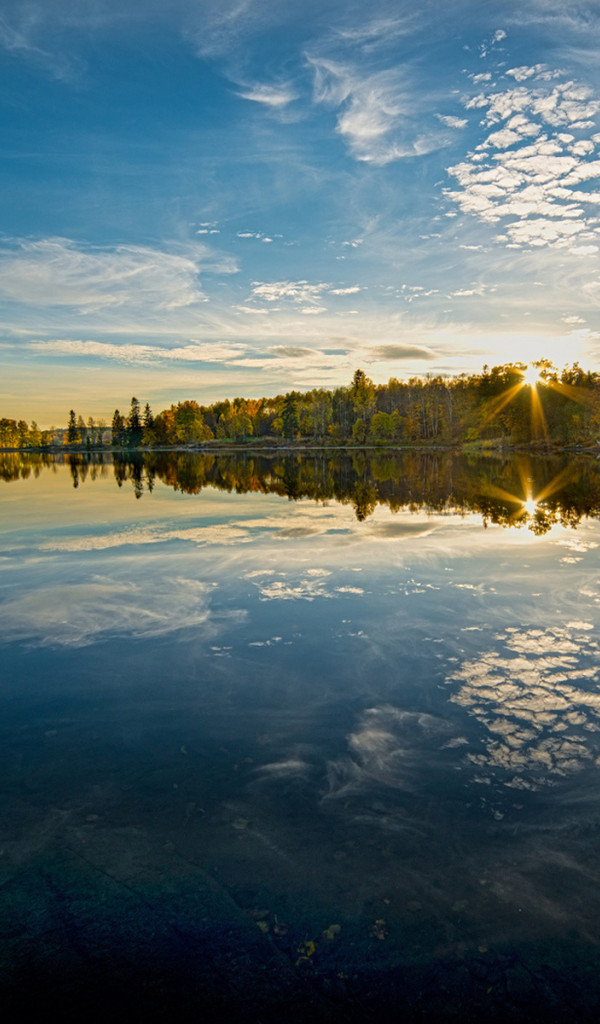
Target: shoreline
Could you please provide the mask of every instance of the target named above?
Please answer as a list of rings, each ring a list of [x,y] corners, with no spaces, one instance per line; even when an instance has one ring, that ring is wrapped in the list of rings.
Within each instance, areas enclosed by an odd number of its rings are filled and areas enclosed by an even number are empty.
[[[350,444],[270,443],[234,442],[230,444],[208,441],[191,444],[149,447],[145,446],[120,447],[116,446],[54,445],[44,446],[0,447],[0,454],[38,454],[57,455],[62,454],[81,455],[116,454],[120,455],[185,453],[194,454],[260,454],[264,455],[326,453],[384,453],[396,454],[441,452],[462,455],[506,455],[522,453],[537,455],[584,454],[600,456],[600,439],[596,443],[563,445],[551,442],[502,443],[472,442],[404,444],[400,445],[382,444]]]

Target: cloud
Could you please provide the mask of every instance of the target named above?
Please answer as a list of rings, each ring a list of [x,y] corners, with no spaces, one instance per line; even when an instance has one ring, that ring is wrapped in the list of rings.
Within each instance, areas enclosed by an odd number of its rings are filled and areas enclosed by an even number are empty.
[[[36,241],[18,240],[0,248],[0,295],[13,302],[52,307],[74,307],[85,313],[103,309],[122,309],[127,306],[149,305],[153,309],[168,311],[190,306],[206,300],[197,279],[203,270],[225,275],[237,272],[237,264],[231,257],[215,253],[202,243],[168,247],[163,250],[131,245],[121,245],[113,247],[83,246],[64,238],[50,238]]]
[[[233,51],[248,37],[261,30],[265,16],[264,3],[260,3],[258,11],[255,0],[205,0],[200,4],[195,4],[187,10],[185,34],[199,56],[211,58],[223,56]]]
[[[436,354],[428,348],[410,345],[392,344],[384,344],[368,349],[368,354],[371,359],[379,361],[413,359],[424,360],[431,360],[436,358]]]
[[[505,74],[511,76],[518,82],[522,82],[534,77],[543,81],[549,81],[560,76],[560,71],[556,70],[552,71],[544,64],[538,64],[531,66],[525,65],[505,70]]]
[[[23,5],[16,11],[12,24],[6,15],[0,15],[0,47],[12,55],[21,57],[42,68],[54,78],[60,80],[70,80],[77,76],[83,66],[80,60],[64,47],[54,52],[39,45],[38,38],[47,39],[49,34],[45,31],[44,19],[41,8],[36,8],[31,5]]]
[[[360,24],[335,29],[334,33],[345,42],[362,46],[367,52],[382,44],[388,44],[390,40],[409,34],[415,29],[415,17],[412,13],[403,17],[376,16],[370,21],[361,20]]]
[[[422,789],[424,764],[432,771],[431,749],[440,750],[441,741],[450,739],[451,726],[441,719],[425,713],[408,711],[389,705],[380,705],[364,710],[348,739],[349,754],[329,763],[327,775],[328,789],[324,797],[325,801],[351,799],[355,794],[364,798],[364,793],[375,789],[384,795],[386,791]],[[378,816],[378,827],[407,828],[406,821],[396,821],[392,806],[386,814]],[[445,760],[438,758],[438,768],[433,771],[441,773],[448,770]]]
[[[280,109],[285,107],[296,99],[297,95],[290,86],[274,86],[266,84],[256,84],[238,93],[241,98],[264,105],[271,108]]]
[[[303,280],[298,282],[288,281],[262,282],[254,282],[252,289],[252,298],[271,303],[284,301],[287,305],[302,306],[301,313],[306,314],[315,314],[324,312],[326,308],[322,304],[322,293],[331,287],[325,283],[318,283],[312,284],[307,281]]]
[[[190,342],[186,345],[171,348],[144,344],[117,344],[93,341],[57,339],[48,341],[32,341],[27,344],[27,348],[42,355],[75,356],[104,359],[127,363],[149,364],[162,361],[175,362],[222,362],[235,359],[245,354],[247,348],[241,344],[205,343]]]
[[[464,212],[491,224],[504,221],[502,232],[496,239],[518,248],[566,248],[578,254],[591,254],[596,238],[595,220],[600,194],[582,185],[600,178],[600,160],[596,158],[597,141],[586,134],[600,108],[600,102],[588,88],[572,81],[556,82],[557,72],[550,72],[543,64],[509,69],[506,73],[519,82],[527,81],[531,84],[481,92],[463,101],[467,110],[485,111],[481,123],[485,138],[459,163],[447,169],[459,187],[446,189],[446,196]]]
[[[465,128],[468,123],[468,119],[459,117],[452,115],[447,115],[437,114],[436,117],[444,124],[448,127],[459,129]]]
[[[357,160],[381,166],[400,159],[422,155],[446,145],[446,138],[432,127],[424,133],[420,128],[420,112],[415,110],[415,100],[403,75],[396,67],[368,73],[349,64],[321,57],[307,57],[314,74],[314,102],[338,109],[336,132],[346,140],[352,154]]]
[[[343,296],[356,294],[362,290],[358,285],[334,288],[330,284],[323,282],[311,283],[305,280],[295,281],[253,282],[252,292],[249,301],[258,301],[273,304],[270,309],[265,307],[241,306],[237,307],[243,312],[267,314],[272,311],[280,312],[291,307],[304,316],[319,315],[328,311],[323,302],[326,295]]]
[[[439,293],[439,289],[426,289],[425,286],[417,285],[412,285],[402,284],[400,291],[400,295],[406,302],[410,303],[416,300],[428,297]]]
[[[320,355],[315,350],[307,348],[291,346],[276,346],[271,347],[270,351],[279,356],[293,358],[303,358],[311,356]]]

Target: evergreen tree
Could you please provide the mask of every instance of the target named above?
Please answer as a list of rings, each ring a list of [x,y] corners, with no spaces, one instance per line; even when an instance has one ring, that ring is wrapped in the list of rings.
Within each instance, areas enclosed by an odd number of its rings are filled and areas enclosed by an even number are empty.
[[[66,437],[67,443],[74,443],[77,439],[77,424],[75,411],[72,408],[69,413],[69,418]]]
[[[120,413],[118,409],[115,410],[112,421],[112,443],[115,445],[122,445],[124,441],[125,429],[125,423],[124,418]]]
[[[141,442],[142,432],[142,425],[140,415],[140,407],[138,399],[134,395],[131,399],[130,411],[127,420],[127,442],[131,445],[137,445]]]
[[[282,421],[282,430],[283,436],[289,439],[296,437],[299,430],[299,425],[298,408],[295,393],[292,392],[285,395],[284,399],[281,417]]]
[[[152,445],[156,440],[155,429],[154,431],[155,421],[149,403],[145,404],[143,418],[142,440],[144,445]]]

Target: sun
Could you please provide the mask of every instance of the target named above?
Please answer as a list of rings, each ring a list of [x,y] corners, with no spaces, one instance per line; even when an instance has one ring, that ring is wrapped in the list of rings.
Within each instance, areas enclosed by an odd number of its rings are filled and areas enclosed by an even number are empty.
[[[539,372],[534,365],[529,365],[522,375],[523,379],[523,384],[528,386],[534,389],[539,384],[541,380]]]

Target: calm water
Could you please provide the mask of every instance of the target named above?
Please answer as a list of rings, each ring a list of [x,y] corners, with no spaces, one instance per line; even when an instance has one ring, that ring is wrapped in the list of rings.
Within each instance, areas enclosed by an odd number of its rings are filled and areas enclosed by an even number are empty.
[[[384,453],[370,459],[153,457],[145,462],[23,459],[6,455],[0,463],[1,824],[0,859],[3,996],[13,1014],[42,1005],[66,1019],[104,1019],[119,1006],[139,1020],[201,1020],[219,1008],[228,1020],[545,1020],[595,1019],[600,991],[600,706],[598,636],[600,613],[600,464],[596,460],[462,459],[444,454],[395,458]]]

